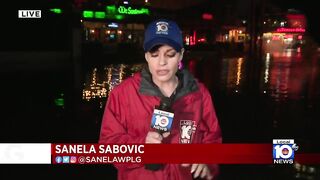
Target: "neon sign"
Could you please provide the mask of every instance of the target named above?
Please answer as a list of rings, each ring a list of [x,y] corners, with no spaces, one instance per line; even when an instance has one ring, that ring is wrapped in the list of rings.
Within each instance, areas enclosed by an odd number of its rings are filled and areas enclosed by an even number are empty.
[[[83,17],[86,18],[93,18],[94,14],[94,12],[92,11],[83,11]]]
[[[207,20],[212,20],[213,19],[213,15],[209,13],[206,13],[202,14],[202,19]]]
[[[106,16],[105,12],[100,11],[96,11],[95,14],[95,18],[102,19],[104,19]]]
[[[121,14],[136,15],[146,14],[149,15],[149,9],[145,8],[138,9],[134,9],[130,7],[119,6],[118,9],[118,13]]]
[[[82,16],[85,18],[91,18],[104,19],[106,18],[111,19],[115,19],[120,20],[124,19],[125,15],[141,15],[146,14],[144,15],[149,15],[150,13],[149,9],[145,8],[135,9],[136,8],[121,6],[117,7],[114,5],[109,5],[108,7],[107,5],[105,11],[98,11],[86,10],[82,12]]]
[[[297,32],[302,33],[303,32],[304,33],[305,32],[305,28],[277,28],[276,31],[279,32]]]
[[[113,23],[108,24],[108,27],[113,28],[118,28],[120,26],[116,23],[115,23],[111,22]]]
[[[54,9],[50,9],[50,11],[57,14],[61,14],[62,12],[63,11],[59,8],[52,8]]]

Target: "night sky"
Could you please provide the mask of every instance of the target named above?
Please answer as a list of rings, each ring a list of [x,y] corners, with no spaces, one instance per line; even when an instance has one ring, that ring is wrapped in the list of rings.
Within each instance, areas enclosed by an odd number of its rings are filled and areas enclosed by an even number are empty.
[[[63,2],[60,0],[53,1],[45,0],[32,0],[27,2],[19,1],[7,2],[1,6],[0,16],[2,17],[2,24],[0,30],[1,37],[0,50],[3,51],[28,51],[32,50],[47,51],[53,50],[64,51],[68,51],[70,47],[69,41],[71,37],[70,29],[71,21],[69,17],[67,17],[66,13],[58,15],[50,12],[49,9],[54,7],[58,7],[65,8],[68,1]],[[41,10],[41,18],[33,19],[22,19],[18,18],[18,10]]]
[[[60,7],[64,6],[70,8],[71,1],[65,1],[57,0],[53,1],[45,0],[32,0],[28,1],[15,1],[7,2],[2,5],[2,9],[0,12],[2,19],[2,26],[0,29],[1,38],[0,50],[4,51],[9,50],[70,50],[70,28],[74,20],[65,14],[61,15],[56,15],[42,10],[42,19],[18,19],[18,9],[48,9],[55,6]],[[291,8],[299,10],[306,14],[308,26],[306,31],[320,43],[320,26],[318,21],[320,16],[320,12],[314,1],[309,0],[260,0],[262,3],[263,1],[267,4],[272,4],[276,7],[278,7],[284,11]],[[253,0],[216,0],[217,4],[225,3],[221,5],[232,4],[237,14],[244,16],[250,12],[250,2]]]

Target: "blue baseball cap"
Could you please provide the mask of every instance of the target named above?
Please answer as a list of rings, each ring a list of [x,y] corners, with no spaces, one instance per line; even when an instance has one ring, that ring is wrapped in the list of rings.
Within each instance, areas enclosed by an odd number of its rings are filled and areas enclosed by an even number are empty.
[[[172,21],[164,19],[160,19],[150,23],[147,27],[145,34],[143,46],[145,52],[147,52],[151,50],[154,46],[159,45],[166,44],[172,47],[178,52],[180,52],[183,47],[183,43],[182,34],[180,29],[176,23]]]

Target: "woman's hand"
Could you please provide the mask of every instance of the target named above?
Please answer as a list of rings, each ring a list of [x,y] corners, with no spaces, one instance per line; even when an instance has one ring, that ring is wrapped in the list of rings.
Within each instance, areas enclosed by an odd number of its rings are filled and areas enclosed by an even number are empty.
[[[170,134],[170,132],[166,132],[161,135],[160,133],[152,131],[149,131],[146,137],[146,139],[145,143],[150,144],[161,144],[163,139],[164,138],[168,137]]]
[[[195,173],[193,174],[193,178],[196,178],[200,176],[202,178],[206,178],[208,180],[212,180],[213,178],[213,176],[210,171],[209,167],[205,164],[192,164],[191,169],[191,173]],[[189,164],[182,164],[183,167],[188,167],[191,165]]]

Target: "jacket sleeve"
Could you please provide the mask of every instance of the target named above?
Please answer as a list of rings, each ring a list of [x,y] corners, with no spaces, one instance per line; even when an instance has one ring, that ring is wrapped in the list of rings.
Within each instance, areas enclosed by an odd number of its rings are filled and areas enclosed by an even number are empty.
[[[203,110],[202,117],[204,125],[205,131],[202,141],[202,143],[222,143],[222,139],[221,132],[219,124],[214,107],[212,98],[208,90],[203,86],[203,94],[202,98],[203,106]],[[219,174],[219,165],[217,164],[208,164],[212,174],[213,174],[215,178],[213,179],[216,179]]]
[[[127,131],[126,126],[125,111],[127,107],[124,102],[120,102],[119,91],[111,91],[105,108],[101,125],[100,135],[99,139],[99,143],[110,144],[145,144],[145,136],[141,137],[136,136],[128,134]],[[126,165],[124,164],[114,164],[116,168],[125,170],[126,169],[141,167],[143,165],[139,164]]]
[[[203,110],[202,114],[202,118],[205,130],[204,137],[203,135],[202,143],[221,143],[222,141],[221,131],[220,128],[213,103],[212,98],[209,92],[206,88],[203,88],[202,95],[202,100],[203,104],[202,106]]]

